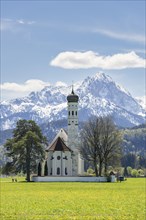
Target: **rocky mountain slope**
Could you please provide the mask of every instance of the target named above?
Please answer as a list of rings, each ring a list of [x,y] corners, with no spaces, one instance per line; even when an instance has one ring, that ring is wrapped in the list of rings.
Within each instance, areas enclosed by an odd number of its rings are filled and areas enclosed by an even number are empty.
[[[146,96],[141,96],[143,97],[136,97],[137,102],[142,106],[142,109],[143,107],[146,111]]]
[[[92,77],[87,77],[84,81],[75,83],[74,86],[75,93],[79,95],[79,121],[85,121],[92,115],[96,115],[100,116],[107,115],[111,115],[117,124],[118,125],[124,127],[129,127],[140,124],[144,123],[144,119],[145,111],[139,103],[126,91],[122,87],[118,85],[108,76],[103,73],[98,73]],[[1,104],[1,130],[11,129],[15,127],[16,122],[20,119],[30,119],[35,120],[38,124],[42,124],[45,122],[49,122],[66,119],[67,117],[67,104],[66,97],[71,91],[71,87],[61,84],[63,85],[55,86],[51,85],[46,87],[39,92],[34,92],[30,93],[27,97],[16,99],[9,101],[3,101]]]

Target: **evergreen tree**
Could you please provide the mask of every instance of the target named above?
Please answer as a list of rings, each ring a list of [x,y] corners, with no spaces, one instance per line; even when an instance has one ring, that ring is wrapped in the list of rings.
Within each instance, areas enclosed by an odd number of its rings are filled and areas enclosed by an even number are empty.
[[[130,153],[125,155],[121,158],[121,162],[122,166],[126,167],[129,166],[133,168],[137,167],[136,166],[136,155],[134,153]]]
[[[17,123],[16,128],[13,132],[13,136],[12,138],[7,140],[4,146],[6,147],[7,151],[7,156],[12,159],[11,160],[11,166],[15,172],[16,173],[23,171],[25,174],[26,172],[26,178],[29,183],[30,179],[30,176],[31,172],[35,172],[36,170],[36,161],[44,159],[45,155],[44,144],[47,144],[46,139],[42,134],[41,130],[35,122],[31,120],[19,120]]]
[[[145,156],[141,156],[141,154],[138,159],[139,165],[141,167],[146,168],[146,154]]]

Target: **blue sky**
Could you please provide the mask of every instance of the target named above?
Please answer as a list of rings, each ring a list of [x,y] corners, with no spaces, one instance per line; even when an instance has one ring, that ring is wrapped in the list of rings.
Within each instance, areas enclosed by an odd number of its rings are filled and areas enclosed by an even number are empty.
[[[112,77],[117,82],[124,87],[134,96],[143,96],[145,92],[145,38],[146,40],[145,19],[146,13],[145,8],[146,4],[144,0],[118,1],[63,1],[1,1],[1,83],[2,99],[9,99],[28,94],[32,90],[38,90],[49,83],[54,84],[58,81],[62,81],[70,85],[74,81],[84,80],[85,77],[93,75],[100,71]]]

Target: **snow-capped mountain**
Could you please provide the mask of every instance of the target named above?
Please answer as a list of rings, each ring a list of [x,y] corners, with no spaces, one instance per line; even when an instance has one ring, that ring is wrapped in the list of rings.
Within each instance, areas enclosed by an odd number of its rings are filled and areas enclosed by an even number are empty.
[[[74,83],[74,89],[75,93],[79,95],[79,120],[84,121],[88,119],[91,115],[96,115],[101,116],[110,114],[114,119],[117,124],[121,126],[129,126],[138,125],[144,123],[144,119],[145,111],[139,103],[126,91],[122,87],[118,85],[108,76],[103,73],[98,73],[92,77],[88,77],[81,82]],[[67,102],[66,97],[71,91],[71,87],[63,83],[59,83],[54,86],[50,85],[46,87],[39,92],[34,92],[30,93],[28,97],[21,98],[8,101],[3,101],[1,104],[1,129],[3,130],[15,127],[16,122],[20,119],[30,119],[35,120],[39,125],[45,122],[54,121],[67,118]]]
[[[143,108],[146,110],[146,96],[141,96],[143,97],[136,97],[136,99],[138,102],[142,107]]]

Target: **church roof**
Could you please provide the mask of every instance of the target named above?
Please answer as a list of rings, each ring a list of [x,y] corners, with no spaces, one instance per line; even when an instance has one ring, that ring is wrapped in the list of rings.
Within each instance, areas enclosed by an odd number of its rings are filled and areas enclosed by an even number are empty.
[[[62,128],[61,128],[53,140],[46,149],[47,152],[48,150],[53,144],[57,139],[59,136],[63,141],[67,146],[67,141],[68,137],[67,132]]]
[[[72,89],[71,95],[70,93],[67,97],[67,101],[70,102],[78,102],[79,98],[78,95],[75,94],[73,88]]]
[[[72,150],[68,147],[66,145],[63,140],[59,137],[58,137],[52,145],[51,144],[47,150],[48,151],[70,151]]]

